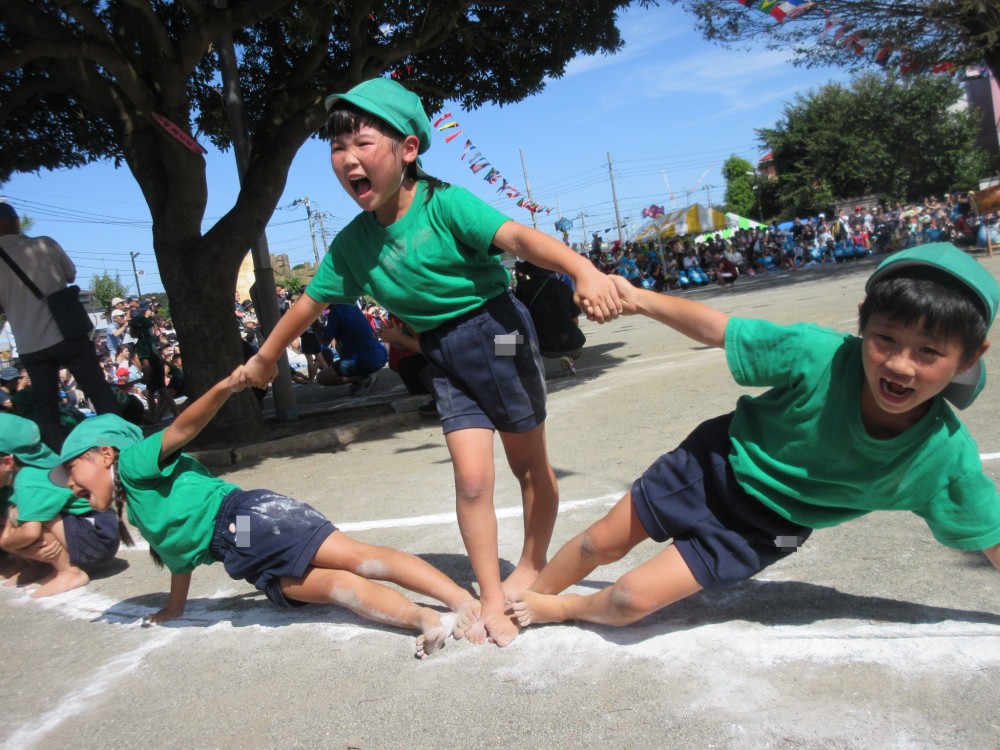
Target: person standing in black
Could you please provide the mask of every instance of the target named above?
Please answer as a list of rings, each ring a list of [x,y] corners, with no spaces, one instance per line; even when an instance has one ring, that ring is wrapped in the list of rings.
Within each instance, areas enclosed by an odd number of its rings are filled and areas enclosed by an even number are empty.
[[[60,451],[64,438],[59,417],[60,392],[59,370],[65,368],[70,371],[97,413],[118,413],[118,405],[110,384],[104,378],[93,342],[87,333],[67,340],[60,331],[48,307],[47,297],[75,281],[76,269],[64,250],[50,237],[29,238],[21,234],[18,213],[9,203],[0,203],[0,246],[8,257],[42,294],[40,300],[6,260],[0,260],[0,308],[7,316],[16,339],[20,361],[27,371],[32,383],[33,409],[32,418],[38,424],[42,439],[53,451]]]

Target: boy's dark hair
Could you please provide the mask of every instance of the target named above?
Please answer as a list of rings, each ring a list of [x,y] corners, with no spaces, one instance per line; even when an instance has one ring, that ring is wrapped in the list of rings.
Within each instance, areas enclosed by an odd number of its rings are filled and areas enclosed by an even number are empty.
[[[873,314],[882,314],[894,322],[904,326],[919,325],[931,335],[935,337],[959,341],[965,362],[970,360],[984,343],[986,336],[988,315],[981,300],[969,287],[957,279],[932,268],[908,267],[874,282],[860,308],[859,327],[862,334]]]
[[[341,99],[331,107],[325,129],[327,138],[332,141],[335,137],[356,132],[364,126],[371,127],[392,140],[395,148],[401,143],[405,136],[383,120]],[[416,161],[406,165],[406,177],[414,180],[423,179],[427,184],[426,200],[430,199],[435,189],[439,187],[446,187],[447,183],[424,173],[418,174]]]

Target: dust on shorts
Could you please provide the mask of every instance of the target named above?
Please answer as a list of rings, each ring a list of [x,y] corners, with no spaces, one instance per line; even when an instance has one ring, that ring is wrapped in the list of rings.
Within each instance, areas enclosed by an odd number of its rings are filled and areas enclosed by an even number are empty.
[[[515,433],[527,432],[544,422],[546,396],[543,366],[535,330],[528,311],[508,290],[469,312],[447,321],[437,328],[420,334],[421,350],[432,369],[435,400],[445,433],[468,428],[483,428]]]
[[[110,509],[100,512],[92,511],[81,515],[63,514],[63,529],[66,539],[70,561],[73,565],[82,566],[100,565],[114,558],[120,545],[119,528],[119,520],[115,511]]]
[[[716,588],[747,579],[795,551],[806,541],[812,530],[789,521],[745,492],[735,477],[727,459],[731,449],[728,430],[733,417],[732,413],[704,421],[673,451],[660,457],[632,486],[632,504],[649,537],[661,543],[671,539],[696,579],[705,589]]]
[[[323,514],[306,504],[270,490],[235,490],[226,496],[220,508],[210,549],[212,556],[223,563],[227,573],[234,579],[245,579],[266,595],[269,600],[282,607],[303,606],[303,602],[286,598],[281,590],[281,577],[302,578],[319,548],[336,528]]]

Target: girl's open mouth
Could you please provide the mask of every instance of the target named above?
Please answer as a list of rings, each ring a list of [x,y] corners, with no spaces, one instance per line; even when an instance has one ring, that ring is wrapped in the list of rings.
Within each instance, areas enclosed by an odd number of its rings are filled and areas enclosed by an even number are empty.
[[[350,179],[350,184],[356,195],[362,197],[371,191],[371,181],[365,178]]]
[[[905,387],[881,377],[879,383],[881,393],[887,400],[895,402],[900,402],[906,399],[914,390],[913,388]]]

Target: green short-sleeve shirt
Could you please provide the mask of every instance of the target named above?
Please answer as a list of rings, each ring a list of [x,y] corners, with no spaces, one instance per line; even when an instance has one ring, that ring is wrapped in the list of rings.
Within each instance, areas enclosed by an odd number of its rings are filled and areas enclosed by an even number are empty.
[[[33,522],[46,522],[54,519],[59,514],[83,515],[91,511],[88,499],[75,497],[69,489],[54,485],[48,478],[48,469],[42,469],[31,466],[23,466],[17,473],[14,484],[14,490],[8,502],[18,507],[18,523]]]
[[[209,550],[219,509],[226,495],[239,488],[215,477],[195,459],[181,452],[166,458],[161,466],[159,458],[163,433],[156,433],[140,442],[121,450],[118,464],[119,474],[126,491],[128,520],[136,527],[173,574],[189,573],[197,566],[214,562]]]
[[[438,186],[427,199],[427,185],[420,179],[412,205],[403,217],[388,227],[379,226],[372,213],[363,213],[354,218],[333,240],[306,292],[314,300],[331,303],[352,302],[362,295],[369,295],[412,327],[417,333],[433,329],[449,319],[474,309],[505,291],[509,285],[509,274],[499,261],[499,251],[491,245],[496,232],[509,218],[460,187]]]
[[[782,326],[765,321],[731,318],[727,327],[725,345],[730,370],[740,385],[771,387],[757,397],[741,396],[730,430],[732,449],[730,460],[736,477],[747,492],[791,521],[812,528],[829,527],[876,510],[910,510],[924,519],[937,540],[950,547],[969,550],[982,549],[1000,543],[1000,498],[992,481],[983,472],[976,443],[943,398],[936,396],[927,415],[901,435],[884,441],[870,437],[861,421],[861,392],[863,381],[861,338],[808,324]]]

